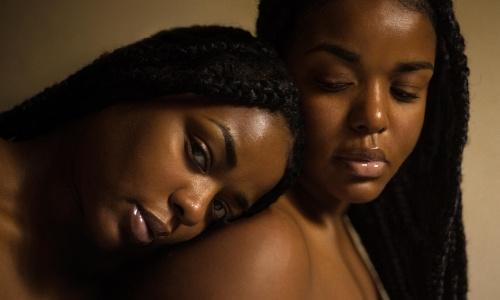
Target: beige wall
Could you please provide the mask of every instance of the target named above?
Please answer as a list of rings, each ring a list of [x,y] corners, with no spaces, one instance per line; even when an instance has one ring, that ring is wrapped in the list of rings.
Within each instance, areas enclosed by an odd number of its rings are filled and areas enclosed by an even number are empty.
[[[48,85],[62,80],[68,75],[88,63],[100,54],[154,33],[164,28],[194,24],[210,24],[214,23],[252,28],[256,13],[256,0],[149,0],[145,1],[133,0],[82,0],[78,1],[52,0],[43,1],[31,0],[18,1],[14,0],[0,0],[0,111],[11,105],[32,95]]]
[[[468,240],[471,299],[500,299],[500,198],[497,190],[500,186],[500,33],[500,1],[482,0],[459,0],[456,4],[458,16],[467,42],[467,53],[470,61],[471,75],[470,83],[471,93],[471,112],[470,135],[469,143],[466,149],[464,167],[464,204],[465,226]]]
[[[158,0],[142,1],[122,0],[100,1],[95,0],[79,1],[52,0],[44,1],[28,1],[0,0],[0,111],[33,94],[48,85],[64,79],[67,75],[84,65],[101,53],[168,27],[192,24],[220,23],[228,25],[239,25],[252,29],[256,11],[256,0]],[[470,299],[500,299],[500,256],[496,250],[500,250],[500,202],[495,189],[500,185],[500,115],[500,61],[500,1],[482,0],[457,0],[457,9],[467,41],[472,72],[471,83],[471,123],[470,142],[465,153],[464,184],[465,227],[468,235],[470,259]]]

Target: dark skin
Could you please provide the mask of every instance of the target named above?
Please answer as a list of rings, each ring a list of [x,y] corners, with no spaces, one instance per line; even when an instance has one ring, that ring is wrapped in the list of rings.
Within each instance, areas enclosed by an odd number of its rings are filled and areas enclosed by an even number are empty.
[[[204,236],[196,241],[171,250],[135,273],[141,277],[133,277],[135,298],[166,299],[376,299],[380,297],[367,266],[360,256],[346,227],[345,213],[350,204],[370,202],[377,197],[413,149],[423,126],[428,86],[433,74],[436,40],[434,29],[428,17],[420,12],[410,10],[394,0],[354,0],[350,1],[332,1],[319,8],[315,8],[300,21],[287,56],[288,65],[300,88],[303,96],[307,138],[305,167],[298,184],[269,209],[258,216],[239,221],[232,225]]]
[[[256,108],[200,104],[199,97],[192,95],[178,95],[142,103],[124,103],[109,107],[50,134],[27,142],[13,143],[0,139],[0,217],[0,299],[93,299],[93,285],[100,275],[122,263],[148,253],[160,245],[188,240],[198,235],[213,222],[236,218],[274,186],[282,177],[292,142],[285,120],[281,116]],[[146,235],[142,235],[135,205],[145,209],[159,219],[155,225],[144,221]],[[157,235],[163,229],[167,235]],[[188,103],[177,106],[171,103]],[[264,162],[256,166],[255,161]]]

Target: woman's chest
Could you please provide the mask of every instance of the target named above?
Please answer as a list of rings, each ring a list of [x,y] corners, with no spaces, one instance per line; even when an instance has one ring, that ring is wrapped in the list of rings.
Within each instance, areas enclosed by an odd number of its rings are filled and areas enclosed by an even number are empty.
[[[369,269],[356,247],[348,236],[338,238],[335,242],[319,241],[310,245],[311,281],[311,289],[312,295],[311,299],[339,299],[366,300],[379,299],[379,295],[375,282]]]

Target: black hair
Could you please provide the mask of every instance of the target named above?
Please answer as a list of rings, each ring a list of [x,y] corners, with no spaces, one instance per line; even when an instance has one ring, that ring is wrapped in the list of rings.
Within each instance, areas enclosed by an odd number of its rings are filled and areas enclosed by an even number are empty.
[[[425,120],[421,135],[414,150],[377,200],[368,204],[351,206],[348,213],[391,299],[465,299],[467,295],[467,264],[462,214],[461,188],[461,166],[463,149],[466,144],[469,114],[468,70],[464,41],[454,14],[452,0],[398,0],[407,8],[417,10],[427,15],[433,23],[437,36],[437,43],[435,71],[429,87]],[[298,21],[316,5],[322,5],[330,0],[260,0],[257,24],[257,36],[273,45],[283,57],[297,30]]]
[[[298,93],[283,64],[273,49],[258,41],[247,31],[236,28],[216,26],[195,26],[162,31],[152,36],[103,55],[63,81],[52,86],[10,110],[0,114],[0,137],[12,141],[28,140],[53,131],[72,121],[116,103],[127,101],[149,101],[163,96],[190,93],[202,96],[207,105],[222,104],[260,108],[273,114],[283,116],[294,141],[283,176],[275,187],[261,198],[252,209],[252,214],[267,206],[279,196],[291,183],[298,173],[303,136],[298,101]]]

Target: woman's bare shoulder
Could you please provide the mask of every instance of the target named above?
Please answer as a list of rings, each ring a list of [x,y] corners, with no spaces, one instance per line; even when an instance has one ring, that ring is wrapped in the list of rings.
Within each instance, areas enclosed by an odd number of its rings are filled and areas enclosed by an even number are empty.
[[[278,209],[270,209],[259,214],[214,231],[197,240],[167,251],[143,272],[149,275],[134,293],[143,298],[145,294],[151,298],[178,299],[305,299],[309,272],[309,262],[307,250],[300,229],[290,217]]]

